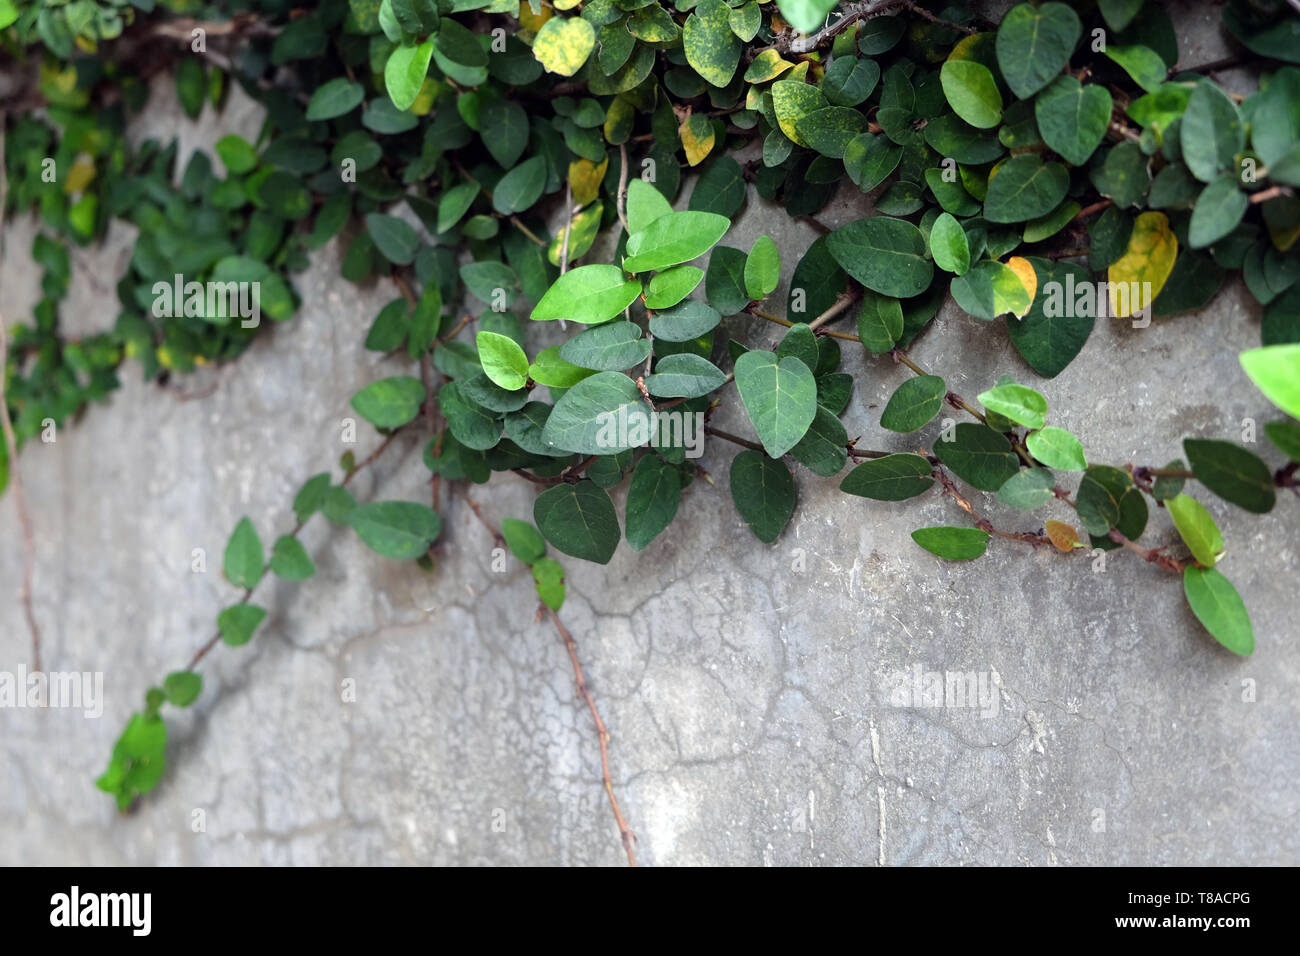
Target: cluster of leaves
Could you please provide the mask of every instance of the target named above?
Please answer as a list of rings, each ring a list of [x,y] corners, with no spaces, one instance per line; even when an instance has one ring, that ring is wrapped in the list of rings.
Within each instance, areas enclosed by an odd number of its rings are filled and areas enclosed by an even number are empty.
[[[49,391],[50,363],[84,373],[49,320],[19,339],[19,357],[38,349],[47,369],[15,359],[7,397],[26,436],[47,409],[101,395],[122,356],[137,356],[150,377],[237,355],[255,333],[218,314],[152,315],[153,285],[173,278],[260,282],[263,312],[287,320],[298,304],[289,279],[312,251],[340,237],[343,277],[358,283],[391,276],[403,292],[375,315],[364,345],[410,365],[353,395],[352,408],[384,437],[430,423],[423,461],[437,481],[487,482],[494,472],[516,472],[542,487],[531,520],[508,519],[502,533],[551,609],[564,603],[564,570],[546,550],[605,564],[623,541],[641,551],[670,525],[699,469],[687,433],[610,428],[610,422],[661,421],[664,411],[707,420],[732,384],[756,437],[732,460],[728,484],[740,517],[763,543],[777,540],[796,509],[795,465],[839,483],[848,495],[897,502],[939,487],[961,500],[954,478],[1018,510],[1066,501],[1082,527],[1048,520],[1041,538],[1066,551],[1131,546],[1147,527],[1150,501],[1168,510],[1192,557],[1147,554],[1182,573],[1190,607],[1220,643],[1241,654],[1254,647],[1248,614],[1216,565],[1225,545],[1208,512],[1183,490],[1187,478],[1250,512],[1268,511],[1300,462],[1300,424],[1272,422],[1265,432],[1290,463],[1277,470],[1234,443],[1188,438],[1182,460],[1154,470],[1090,462],[1080,439],[1048,423],[1045,397],[1006,377],[979,396],[980,413],[919,368],[882,409],[882,429],[906,434],[930,427],[946,403],[977,419],[943,428],[924,454],[862,451],[841,423],[855,381],[840,369],[842,340],[900,360],[949,296],[972,317],[1001,320],[1032,371],[1050,379],[1082,351],[1098,315],[1175,314],[1204,306],[1235,270],[1263,307],[1263,346],[1241,358],[1250,376],[1290,416],[1300,411],[1300,199],[1300,70],[1286,65],[1264,74],[1258,93],[1235,99],[1205,75],[1170,73],[1179,56],[1171,20],[1154,0],[1019,4],[993,25],[956,6],[918,14],[908,0],[852,4],[835,20],[828,0],[601,0],[521,4],[515,0],[329,0],[291,17],[279,2],[256,9],[262,28],[236,40],[229,71],[188,53],[175,64],[178,98],[189,117],[220,104],[231,80],[267,109],[257,138],[223,137],[213,158],[196,152],[174,185],[175,146],[123,146],[123,115],[143,104],[143,86],[121,63],[68,53],[19,17],[17,41],[45,40],[40,87],[53,125],[23,118],[5,149],[15,209],[38,205],[50,229],[75,243],[90,241],[115,216],[140,227],[133,258],[117,288],[122,314],[75,391]],[[438,512],[422,502],[358,502],[347,488],[359,465],[345,454],[337,483],[326,472],[308,479],[293,502],[297,525],[270,548],[246,518],[230,536],[223,571],[243,596],[218,614],[216,641],[248,643],[267,612],[249,599],[266,574],[301,581],[315,571],[296,535],[317,510],[387,558],[425,563],[442,528]],[[843,188],[872,193],[878,214],[826,232],[792,265],[784,319],[768,311],[783,270],[776,243],[764,235],[747,250],[720,244],[753,187],[793,217],[815,216]],[[185,706],[199,693],[190,666],[147,694],[99,784],[126,806],[156,783],[162,767],[163,703]],[[1229,3],[1224,21],[1251,51],[1296,63],[1280,36],[1299,22],[1271,3]],[[918,529],[917,544],[947,560],[978,558],[998,531],[981,518],[973,526]],[[789,326],[775,350],[746,348],[740,315]],[[43,236],[35,255],[47,268],[47,294],[68,284],[65,247]],[[1138,296],[1061,301],[1059,289],[1092,289],[1101,278]],[[847,306],[856,310],[856,334],[823,334]],[[38,174],[49,155],[71,172],[53,189]],[[688,201],[677,201],[685,170],[698,171]],[[626,484],[622,521],[611,491]]]
[[[120,36],[125,28],[134,21],[136,10],[148,13],[155,8],[154,0],[41,0],[34,2],[19,0],[0,0],[0,29],[13,25],[18,36],[24,44],[38,40],[56,56],[65,59],[73,55],[75,50],[94,52],[100,40],[111,40]]]

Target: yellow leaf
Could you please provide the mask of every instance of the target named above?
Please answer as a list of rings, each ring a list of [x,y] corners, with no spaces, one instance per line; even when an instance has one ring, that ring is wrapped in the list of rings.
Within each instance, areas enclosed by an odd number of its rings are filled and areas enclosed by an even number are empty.
[[[794,64],[784,59],[776,49],[768,49],[757,55],[752,63],[745,72],[744,79],[751,83],[761,83],[773,79],[792,68]]]
[[[1060,550],[1068,553],[1079,544],[1079,535],[1076,529],[1070,525],[1059,521],[1049,520],[1044,524],[1046,532],[1053,545]]]
[[[595,200],[608,167],[609,161],[607,157],[598,165],[585,158],[581,158],[571,163],[568,169],[568,178],[574,202],[579,206],[585,206]]]
[[[544,5],[539,14],[534,15],[526,2],[520,5],[518,17],[522,31],[535,35],[553,15],[553,11],[549,5]]]
[[[417,96],[410,108],[412,113],[419,116],[427,115],[432,109],[440,93],[447,88],[444,84],[432,77],[426,77]]]
[[[1022,312],[1014,313],[1021,318],[1027,314],[1036,294],[1037,288],[1037,277],[1033,266],[1026,258],[1016,256],[1008,259],[1006,264],[1017,276],[1029,294],[1029,303]]]
[[[93,162],[79,157],[70,169],[64,184],[64,192],[70,195],[80,192],[88,186],[94,179],[96,175],[96,170]]]
[[[1161,291],[1173,268],[1178,250],[1178,243],[1164,214],[1159,212],[1147,212],[1137,216],[1126,252],[1108,270],[1108,288],[1111,317],[1124,318],[1143,311]]]
[[[806,83],[810,66],[809,61],[805,60],[797,65],[785,78],[788,80]]]
[[[715,142],[714,127],[705,116],[693,115],[680,125],[679,131],[689,166],[696,166],[711,152]]]
[[[573,76],[587,60],[595,46],[595,31],[589,22],[579,17],[555,18],[546,22],[539,31],[534,41],[533,52],[536,59],[550,72],[565,76]]]

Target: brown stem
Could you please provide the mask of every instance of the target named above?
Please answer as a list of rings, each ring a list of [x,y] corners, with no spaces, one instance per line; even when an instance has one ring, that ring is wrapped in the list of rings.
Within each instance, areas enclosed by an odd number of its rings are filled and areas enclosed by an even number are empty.
[[[1049,538],[1042,534],[1034,532],[1009,532],[1000,530],[976,511],[970,501],[957,490],[955,484],[942,467],[935,465],[932,474],[940,483],[943,494],[952,498],[976,523],[979,528],[987,533],[1001,538],[1030,544],[1036,547],[1051,543]]]
[[[1188,563],[1167,556],[1159,549],[1145,549],[1126,537],[1117,530],[1112,528],[1108,533],[1108,537],[1148,561],[1168,570],[1181,574]]]
[[[628,161],[626,143],[620,143],[620,173],[616,203],[618,218],[625,232],[629,232],[626,214],[626,207],[628,168]]]

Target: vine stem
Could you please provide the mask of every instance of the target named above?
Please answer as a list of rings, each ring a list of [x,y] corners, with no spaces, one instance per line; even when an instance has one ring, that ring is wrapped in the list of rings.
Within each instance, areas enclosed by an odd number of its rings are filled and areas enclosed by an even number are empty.
[[[978,528],[989,534],[1005,539],[1023,542],[1036,547],[1052,543],[1045,535],[1034,532],[1009,532],[998,529],[991,522],[976,511],[970,501],[957,490],[955,484],[942,467],[934,465],[932,474],[940,483],[943,494],[952,498],[975,522]]]
[[[628,160],[626,143],[620,143],[620,173],[616,203],[618,218],[625,232],[629,232],[626,214],[626,203],[628,180]]]
[[[1108,537],[1149,562],[1171,571],[1181,574],[1187,566],[1187,563],[1167,556],[1159,549],[1147,549],[1142,547],[1122,534],[1116,529],[1112,528],[1108,533]]]
[[[637,866],[634,845],[635,839],[623,815],[613,788],[608,755],[609,732],[590,693],[580,661],[576,642],[553,609],[547,608],[550,617],[556,628],[563,643],[571,663],[579,693],[587,705],[597,729],[601,754],[602,780],[620,835],[629,865],[633,867]]]
[[[837,297],[837,301],[809,323],[809,329],[816,330],[849,309],[856,299],[852,293],[842,293]]]
[[[41,633],[34,614],[32,598],[35,557],[35,537],[19,469],[17,446],[8,407],[7,391],[8,385],[8,338],[3,316],[0,314],[0,426],[3,432],[15,504],[23,536],[23,575],[20,597],[31,638],[33,670],[41,672]],[[5,126],[7,118],[4,111],[0,111],[0,236],[3,232],[5,200],[7,196],[7,177],[3,159],[5,152]]]
[[[341,483],[343,487],[347,486],[357,474],[374,463],[391,445],[394,440],[407,426],[401,426],[394,430],[362,461],[356,464],[344,477]],[[220,628],[201,646],[191,659],[185,669],[192,670],[202,661],[221,639]],[[305,521],[299,521],[288,536],[295,538],[305,525]],[[254,593],[255,588],[247,588],[239,603],[245,603]],[[259,583],[267,576],[264,574]]]

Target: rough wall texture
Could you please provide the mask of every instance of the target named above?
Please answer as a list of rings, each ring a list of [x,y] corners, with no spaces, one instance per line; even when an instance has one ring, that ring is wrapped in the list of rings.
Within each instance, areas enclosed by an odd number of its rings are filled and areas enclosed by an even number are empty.
[[[996,541],[978,567],[949,565],[915,547],[911,529],[962,519],[951,502],[932,495],[896,506],[842,496],[833,481],[798,470],[799,510],[775,546],[759,545],[736,515],[725,486],[733,446],[711,441],[702,462],[719,483],[695,482],[672,529],[638,556],[625,548],[604,568],[569,560],[568,622],[612,735],[612,771],[644,861],[654,864],[1051,864],[1295,863],[1299,859],[1300,649],[1295,640],[1298,502],[1285,500],[1265,518],[1207,500],[1228,541],[1229,571],[1253,614],[1259,650],[1246,661],[1220,650],[1188,612],[1175,577],[1120,552],[1097,574],[1089,561]],[[337,461],[349,397],[367,382],[406,367],[360,348],[367,327],[393,287],[356,288],[338,278],[339,246],[330,245],[297,281],[305,306],[233,365],[185,380],[187,391],[215,383],[212,395],[184,402],[125,368],[123,388],[48,445],[31,444],[20,461],[38,534],[37,601],[48,669],[103,671],[106,703],[100,720],[65,710],[0,710],[0,863],[262,863],[619,864],[623,857],[601,787],[598,743],[555,630],[534,620],[535,593],[525,568],[492,573],[492,540],[460,498],[444,498],[446,525],[436,574],[386,561],[317,517],[303,535],[319,572],[305,584],[264,584],[269,619],[251,645],[210,656],[202,702],[172,722],[169,779],[125,819],[91,784],[148,682],[185,663],[233,592],[219,577],[220,552],[235,521],[248,514],[268,541],[292,525],[289,503],[301,481]],[[1003,330],[947,307],[912,355],[970,397],[1007,372],[1042,388],[1057,423],[1080,435],[1095,460],[1159,464],[1179,455],[1183,435],[1238,437],[1243,419],[1272,417],[1235,362],[1237,351],[1258,344],[1258,314],[1234,288],[1201,312],[1135,329],[1101,320],[1082,356],[1056,380],[1039,382],[1013,352]],[[63,319],[69,332],[110,325],[109,288],[131,251],[130,231],[117,226],[102,247],[85,251]],[[879,430],[879,408],[908,372],[846,347],[846,367],[858,380],[845,425],[869,447],[910,448],[909,440]],[[189,124],[161,85],[135,135],[180,135],[184,151],[233,131],[256,133],[257,109],[238,96],[224,114]],[[29,639],[13,593],[22,563],[12,498],[0,500],[0,670],[25,664]],[[984,709],[895,706],[917,671],[975,671],[993,692]],[[419,440],[406,437],[355,484],[359,498],[427,497]],[[786,278],[815,233],[753,196],[725,242],[745,249],[764,231],[782,248]],[[35,223],[22,219],[6,229],[0,311],[9,322],[28,314],[39,280],[26,257]],[[1223,55],[1215,8],[1175,4],[1189,65]],[[491,518],[530,516],[534,486],[507,474],[471,492]],[[1038,520],[975,493],[975,505],[1001,526],[1030,529]],[[776,342],[777,327],[733,319],[729,327],[752,345]],[[823,215],[832,225],[860,215],[863,199],[846,195]],[[715,419],[723,429],[749,433],[733,393]],[[1153,514],[1154,540],[1176,540],[1166,515]],[[192,548],[207,549],[209,573],[190,572]],[[364,455],[377,440],[363,426],[355,450]],[[340,702],[343,679],[355,680],[356,702]],[[192,832],[193,810],[205,810],[206,832]]]

